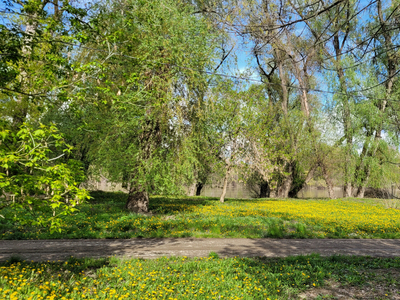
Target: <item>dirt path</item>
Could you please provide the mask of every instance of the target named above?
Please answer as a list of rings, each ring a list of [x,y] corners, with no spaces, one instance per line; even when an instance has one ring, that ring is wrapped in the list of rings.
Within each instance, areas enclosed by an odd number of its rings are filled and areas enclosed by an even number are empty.
[[[63,260],[71,256],[78,257],[104,257],[113,256],[139,258],[154,258],[164,256],[206,257],[212,251],[217,253],[222,257],[244,256],[249,257],[257,256],[276,257],[305,254],[318,253],[324,256],[336,254],[383,257],[393,257],[400,256],[400,240],[320,239],[218,239],[212,238],[206,239],[184,238],[164,238],[162,239],[133,239],[119,240],[107,239],[103,240],[97,239],[65,240],[0,240],[0,261],[4,261],[15,255],[28,260],[38,261],[55,260]]]

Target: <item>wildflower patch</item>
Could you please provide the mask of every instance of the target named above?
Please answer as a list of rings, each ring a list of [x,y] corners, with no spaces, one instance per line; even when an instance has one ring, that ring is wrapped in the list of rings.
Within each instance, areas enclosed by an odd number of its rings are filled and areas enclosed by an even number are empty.
[[[32,227],[4,223],[0,219],[0,239],[97,238],[171,237],[258,238],[400,238],[400,210],[389,207],[379,200],[346,200],[342,199],[332,200],[279,200],[275,199],[251,200],[229,199],[224,204],[213,198],[164,197],[158,196],[152,197],[150,203],[153,215],[147,216],[131,213],[124,209],[126,195],[121,193],[93,193],[93,199],[82,205],[79,212],[66,218],[62,233],[50,233],[38,227]]]

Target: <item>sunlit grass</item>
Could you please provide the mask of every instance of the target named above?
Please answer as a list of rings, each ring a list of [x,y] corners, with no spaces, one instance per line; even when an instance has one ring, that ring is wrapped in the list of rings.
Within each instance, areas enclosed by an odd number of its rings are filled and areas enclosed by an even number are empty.
[[[269,199],[257,200],[239,200],[231,199],[222,205],[216,198],[199,197],[192,198],[184,197],[177,198],[152,196],[150,208],[153,212],[154,216],[145,216],[127,212],[124,208],[126,195],[121,193],[98,193],[93,193],[93,199],[82,205],[79,212],[72,216],[66,218],[62,233],[56,233],[50,234],[46,229],[18,226],[0,219],[0,239],[85,238],[120,238],[143,237],[226,237],[261,238],[265,237],[280,238],[400,238],[400,210],[393,208],[393,203],[369,199],[363,200],[284,200]]]
[[[304,290],[316,289],[324,284],[327,279],[334,280],[345,286],[348,285],[361,287],[368,284],[369,277],[365,271],[384,270],[400,268],[400,258],[385,259],[337,256],[326,258],[316,255],[292,257],[282,259],[260,258],[233,258],[221,259],[214,255],[204,258],[195,258],[177,257],[148,260],[139,259],[127,260],[113,258],[99,259],[71,259],[66,262],[29,263],[16,260],[0,264],[0,299],[7,299],[296,299],[295,295]],[[388,299],[399,291],[393,288],[393,277],[385,275],[373,284],[379,284]]]

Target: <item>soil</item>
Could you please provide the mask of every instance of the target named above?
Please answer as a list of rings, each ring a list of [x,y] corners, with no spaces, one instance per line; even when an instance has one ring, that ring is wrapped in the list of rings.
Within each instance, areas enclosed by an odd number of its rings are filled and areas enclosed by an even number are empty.
[[[366,278],[369,274],[374,280],[369,280],[362,286],[343,285],[333,280],[327,281],[324,287],[311,289],[298,295],[298,298],[302,300],[305,299],[341,299],[352,300],[358,299],[362,300],[371,299],[385,299],[400,300],[400,291],[399,287],[400,277],[400,272],[396,269],[382,269],[384,270],[375,269],[373,270],[364,271]],[[388,275],[389,273],[394,283],[389,286],[385,284],[385,280],[379,280],[379,276],[383,277]]]
[[[378,257],[400,257],[400,240],[388,239],[381,240],[351,239],[254,239],[182,238],[166,238],[144,239],[137,238],[133,239],[105,239],[49,240],[0,240],[0,261],[4,261],[14,256],[27,260],[39,261],[56,260],[65,260],[72,256],[77,257],[105,257],[114,256],[132,258],[154,258],[165,256],[206,257],[211,252],[215,252],[221,257],[232,257],[236,256],[249,257],[261,256],[266,257],[282,257],[318,253],[323,256],[329,256],[337,254]]]

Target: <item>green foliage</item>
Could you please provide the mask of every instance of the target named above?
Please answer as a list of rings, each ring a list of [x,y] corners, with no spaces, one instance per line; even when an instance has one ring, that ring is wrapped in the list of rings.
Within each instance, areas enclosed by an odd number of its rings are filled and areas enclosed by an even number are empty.
[[[73,53],[73,43],[77,42],[75,34],[80,31],[87,28],[87,24],[76,21],[85,17],[86,13],[85,9],[77,9],[66,1],[59,0],[55,6],[49,1],[40,1],[36,0],[18,1],[11,0],[6,2],[0,14],[4,21],[0,27],[0,100],[0,117],[10,117],[16,128],[26,121],[27,114],[33,119],[38,118],[50,107],[68,99],[67,95],[71,90],[71,79],[77,77],[77,73],[72,66],[71,53]]]
[[[192,171],[187,167],[193,156],[189,150],[192,144],[186,140],[190,135],[192,122],[198,100],[197,93],[206,86],[206,75],[192,70],[205,70],[212,64],[213,52],[213,36],[204,20],[192,14],[192,6],[179,1],[159,0],[150,2],[133,0],[123,3],[112,2],[99,4],[93,23],[105,43],[92,40],[87,45],[105,50],[90,53],[83,61],[88,75],[86,82],[81,82],[82,89],[77,93],[75,105],[70,110],[78,109],[87,118],[82,130],[93,130],[96,134],[96,138],[91,146],[93,155],[92,166],[114,181],[123,181],[152,193],[165,194],[182,193],[182,178]],[[95,119],[102,120],[101,124],[96,123]],[[88,110],[97,117],[88,115]]]
[[[83,165],[84,174],[104,175],[112,181],[154,194],[183,194],[186,185],[205,184],[224,176],[233,168],[243,181],[251,178],[268,183],[272,190],[285,198],[284,188],[293,198],[303,186],[311,170],[316,169],[316,176],[323,174],[325,181],[360,190],[366,187],[383,188],[399,180],[399,105],[395,100],[400,90],[398,78],[399,59],[396,47],[399,41],[396,24],[398,0],[392,0],[378,13],[381,0],[366,5],[355,1],[333,3],[329,9],[320,12],[303,1],[294,4],[275,1],[245,1],[238,7],[235,1],[138,0],[116,1],[107,0],[85,5],[68,1],[8,0],[0,14],[5,21],[0,24],[0,122],[10,122],[10,128],[2,133],[3,141],[12,141],[13,153],[20,153],[17,144],[28,139],[28,133],[43,142],[43,133],[38,129],[17,133],[24,122],[39,126],[34,120],[47,124],[55,123],[69,145],[68,155],[75,159],[57,168],[79,183],[83,178],[79,165]],[[51,152],[39,152],[35,150],[24,162],[15,154],[7,156],[4,167],[24,178],[12,183],[16,187],[23,181],[35,191],[35,172],[29,172]],[[241,78],[229,78],[239,40],[237,34],[243,38],[243,44],[257,62],[260,84]],[[53,148],[60,147],[56,134],[52,132]],[[57,177],[55,168],[46,167],[47,172]],[[304,26],[304,34],[297,35],[298,26]],[[330,132],[323,131],[326,124],[333,125]],[[255,76],[250,71],[239,76]],[[360,22],[365,17],[369,22]]]
[[[77,161],[71,160],[60,161],[63,156],[68,155],[72,148],[65,143],[61,134],[54,125],[46,126],[42,124],[36,129],[29,125],[24,123],[16,134],[5,127],[1,130],[0,151],[0,186],[1,196],[0,201],[1,217],[20,225],[31,225],[50,228],[50,232],[61,231],[63,217],[76,211],[76,206],[89,198],[88,192],[78,187],[85,178],[80,165]]]

